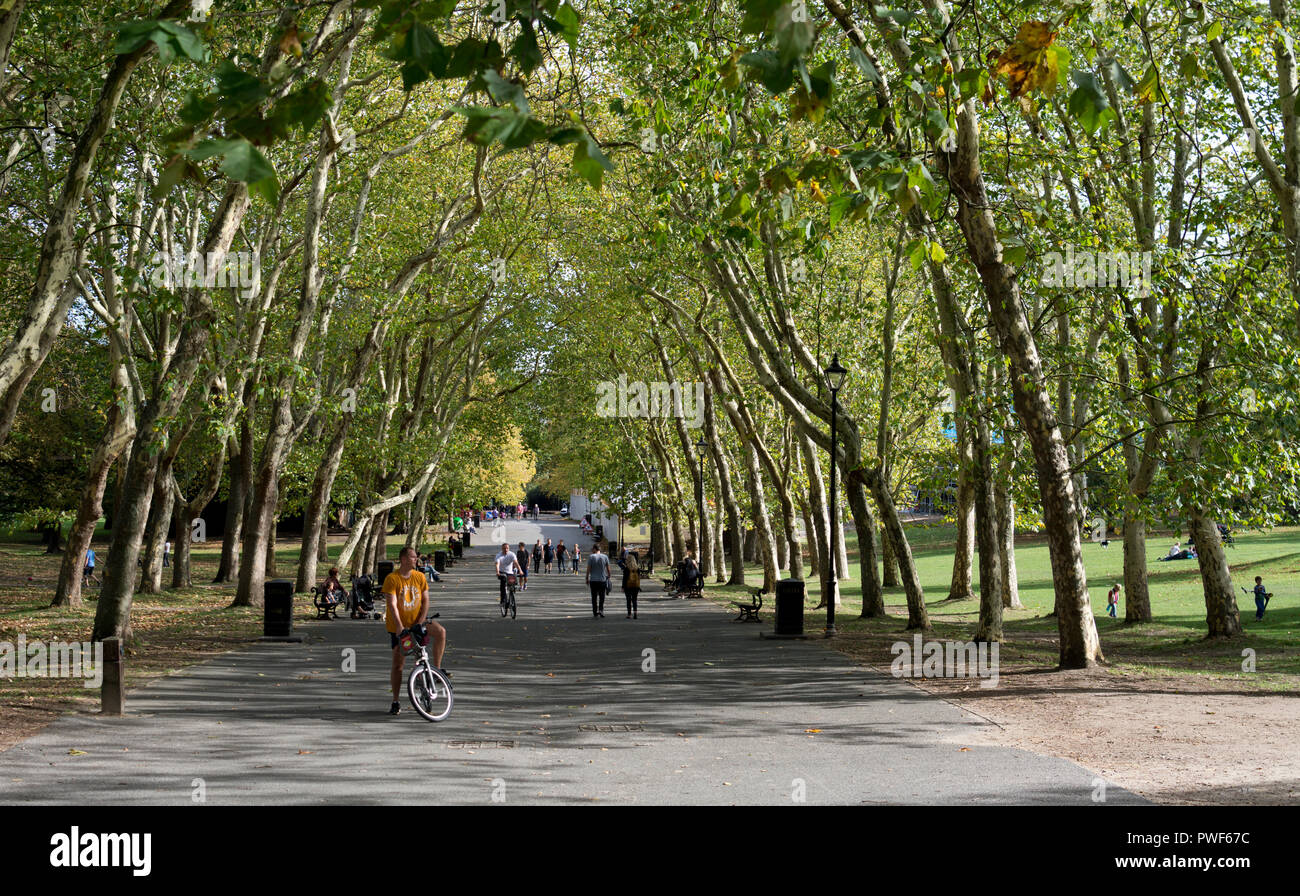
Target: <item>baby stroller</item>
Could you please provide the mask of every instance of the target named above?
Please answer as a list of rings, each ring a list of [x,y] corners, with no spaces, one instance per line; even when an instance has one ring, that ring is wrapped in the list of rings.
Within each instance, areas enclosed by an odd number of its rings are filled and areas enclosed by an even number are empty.
[[[363,619],[372,615],[377,620],[380,614],[374,611],[375,587],[373,579],[366,574],[353,579],[353,586],[348,598],[348,605],[352,619]]]

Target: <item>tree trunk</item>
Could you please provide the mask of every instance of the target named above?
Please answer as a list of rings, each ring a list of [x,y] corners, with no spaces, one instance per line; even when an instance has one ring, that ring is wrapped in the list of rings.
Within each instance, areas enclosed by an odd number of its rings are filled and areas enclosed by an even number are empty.
[[[954,415],[955,427],[957,431],[958,471],[955,501],[956,539],[953,569],[948,600],[965,600],[974,598],[972,583],[976,536],[975,519],[975,498],[972,472],[973,456],[969,426],[962,408],[958,407]]]
[[[140,593],[151,594],[161,594],[165,543],[169,538],[173,504],[172,463],[173,456],[170,452],[160,460],[156,475],[149,519],[145,535],[143,574],[140,586]]]
[[[998,524],[1000,536],[1000,558],[1002,578],[1002,603],[1005,608],[1024,609],[1018,593],[1018,577],[1015,553],[1015,501],[1007,482],[999,481],[995,495],[998,507]]]
[[[76,519],[71,529],[52,606],[82,607],[82,582],[86,553],[91,544],[95,529],[102,512],[102,501],[112,466],[134,435],[134,425],[120,425],[121,414],[117,407],[110,410],[108,429],[92,458]]]
[[[1230,571],[1217,527],[1213,520],[1206,517],[1198,510],[1194,510],[1189,520],[1189,530],[1196,546],[1206,608],[1209,638],[1226,638],[1240,635],[1243,631]]]
[[[1123,533],[1124,545],[1123,573],[1125,596],[1125,624],[1146,623],[1153,621],[1150,600],[1146,551],[1146,520],[1135,511],[1126,514]]]
[[[137,563],[147,521],[159,459],[157,452],[137,448],[132,454],[124,489],[120,514],[114,528],[105,566],[104,579],[93,628],[92,640],[101,641],[109,637],[119,637],[126,643],[131,641],[130,611],[136,584]],[[142,422],[141,433],[149,433],[153,415],[147,411]]]
[[[864,482],[871,491],[881,513],[886,535],[895,545],[897,558],[907,600],[909,616],[907,630],[929,630],[931,626],[919,577],[909,545],[888,486],[879,468],[862,471]]]
[[[882,617],[886,615],[880,578],[877,568],[877,555],[875,543],[876,521],[871,513],[868,498],[868,490],[860,475],[851,472],[845,483],[851,513],[858,538],[860,578],[862,583],[862,606],[860,617],[865,618]]]
[[[172,516],[173,565],[171,589],[180,589],[189,587],[191,583],[191,546],[192,522],[188,517],[188,504],[178,490],[175,492]]]
[[[1003,635],[1004,579],[1002,565],[1002,549],[1003,539],[1000,535],[988,422],[986,416],[976,413],[972,422],[974,427],[972,472],[976,511],[979,566],[980,614],[975,640],[979,642],[1002,641]]]
[[[234,451],[236,443],[231,439],[232,450],[229,464],[230,472],[230,486],[228,495],[221,553],[218,569],[213,583],[228,583],[236,580],[248,494],[247,484],[251,478],[250,464],[251,452],[251,431],[248,422],[244,421],[241,425],[240,447]]]
[[[900,583],[897,562],[892,542],[887,536],[887,532],[882,534],[881,549],[881,555],[883,570],[883,586],[888,587],[898,587]]]

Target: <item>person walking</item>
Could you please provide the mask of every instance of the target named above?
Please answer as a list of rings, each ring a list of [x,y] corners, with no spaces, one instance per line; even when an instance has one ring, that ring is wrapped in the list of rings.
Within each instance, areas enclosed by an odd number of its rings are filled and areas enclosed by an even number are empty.
[[[529,569],[527,548],[524,542],[518,543],[518,552],[517,557],[522,558],[519,562],[520,584],[520,591],[527,590],[527,585],[528,569]]]
[[[586,582],[591,594],[593,613],[593,618],[604,618],[603,608],[609,585],[610,573],[610,567],[608,557],[600,551],[598,545],[589,556],[587,561]]]
[[[536,542],[532,549],[533,563],[533,573],[540,573],[542,555],[543,551],[540,537]]]
[[[637,600],[640,588],[640,580],[639,565],[637,561],[637,554],[631,554],[632,561],[624,573],[622,587],[625,596],[627,609],[627,618],[637,619],[638,604]]]
[[[572,574],[577,576],[581,557],[581,550],[579,545],[575,543],[572,549]]]
[[[567,563],[567,549],[563,540],[560,540],[556,546],[557,573],[562,574],[566,573]]]
[[[552,566],[554,559],[554,548],[550,539],[548,538],[543,550],[544,572],[549,575],[552,571]]]
[[[162,560],[162,566],[165,568],[169,567],[169,561],[171,549],[171,543],[168,539],[164,544]]]
[[[1257,611],[1256,614],[1256,621],[1262,621],[1264,617],[1268,601],[1270,596],[1266,591],[1265,587],[1262,582],[1262,577],[1256,575],[1253,593]]]
[[[1107,611],[1109,616],[1113,618],[1117,618],[1117,610],[1119,602],[1119,595],[1121,591],[1121,584],[1115,583],[1108,593],[1108,600]]]

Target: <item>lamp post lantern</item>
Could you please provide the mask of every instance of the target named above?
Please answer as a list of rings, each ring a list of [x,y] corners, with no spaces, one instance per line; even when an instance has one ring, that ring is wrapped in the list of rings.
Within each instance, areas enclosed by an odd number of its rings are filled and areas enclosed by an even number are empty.
[[[826,637],[835,636],[835,607],[838,594],[838,553],[837,546],[838,508],[836,475],[837,471],[837,443],[838,391],[842,386],[848,371],[838,363],[838,354],[834,354],[830,365],[825,371],[826,381],[831,393],[831,419],[829,525],[827,548],[830,558],[830,580],[827,598]]]

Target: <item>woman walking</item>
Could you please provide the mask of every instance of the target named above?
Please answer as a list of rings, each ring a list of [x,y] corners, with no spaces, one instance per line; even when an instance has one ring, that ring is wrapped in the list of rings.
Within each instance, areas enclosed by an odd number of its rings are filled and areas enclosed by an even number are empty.
[[[637,600],[640,588],[640,575],[635,552],[631,556],[631,562],[624,573],[622,585],[625,596],[627,608],[627,617],[631,619],[637,619]]]
[[[523,558],[518,564],[520,571],[520,590],[527,590],[527,585],[528,567],[526,546],[524,542],[520,542],[518,546],[518,551],[517,558]]]
[[[532,549],[533,563],[533,573],[540,573],[541,561],[543,552],[541,539],[539,537]]]
[[[581,556],[581,550],[579,545],[575,543],[572,550],[572,563],[573,575],[577,575]]]
[[[543,551],[544,570],[546,574],[552,573],[552,566],[554,559],[554,548],[551,539],[547,538]]]

